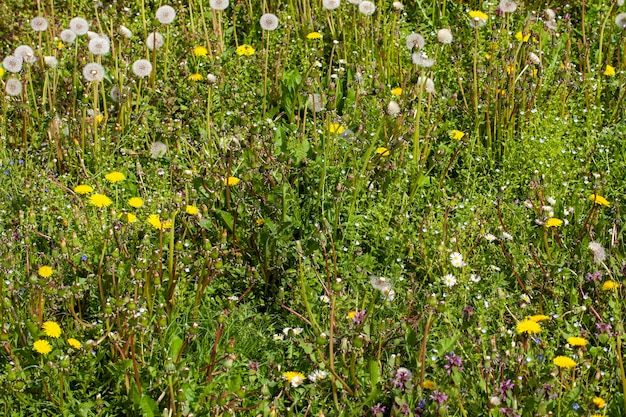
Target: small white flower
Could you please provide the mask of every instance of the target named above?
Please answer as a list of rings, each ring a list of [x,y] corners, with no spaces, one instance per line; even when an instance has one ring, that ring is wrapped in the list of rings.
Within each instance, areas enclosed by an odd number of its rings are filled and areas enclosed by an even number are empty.
[[[450,288],[456,285],[457,281],[455,276],[452,274],[448,274],[444,276],[444,284],[448,287]]]
[[[461,268],[467,265],[466,264],[463,260],[463,255],[458,252],[454,252],[450,254],[450,260],[453,267],[460,268]]]
[[[304,380],[301,376],[297,375],[291,379],[291,386],[293,387],[297,387],[301,385],[304,381]]]
[[[526,294],[522,294],[521,297],[522,301],[527,302],[525,303],[530,303],[531,301],[531,297]]]
[[[513,239],[512,235],[506,232],[503,232],[502,235],[502,239],[512,241]]]
[[[281,334],[275,334],[272,336],[274,341],[279,341],[284,340],[284,336]]]
[[[548,204],[552,205],[552,206],[556,204],[556,200],[554,198],[550,197],[549,197],[545,200],[549,203]]]
[[[282,332],[283,332],[284,335],[288,335],[289,331],[293,329],[290,327],[285,327]]]
[[[292,330],[294,335],[299,335],[303,332],[303,328],[299,328],[300,327],[296,328],[293,328]]]
[[[469,278],[470,281],[474,283],[476,283],[480,282],[481,278],[479,275],[475,274],[471,274]]]
[[[330,298],[326,295],[322,295],[318,298],[324,303],[328,303],[330,302]]]
[[[488,242],[492,242],[496,240],[496,236],[495,236],[492,234],[489,233],[484,236],[484,237]]]
[[[327,373],[321,370],[316,370],[306,377],[310,380],[310,381],[315,382],[323,380],[327,377]]]

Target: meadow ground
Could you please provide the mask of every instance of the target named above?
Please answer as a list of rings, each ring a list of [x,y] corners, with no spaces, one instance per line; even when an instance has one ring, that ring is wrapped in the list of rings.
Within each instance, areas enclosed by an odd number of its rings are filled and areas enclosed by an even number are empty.
[[[474,1],[248,0],[183,0],[176,3],[72,0],[26,2],[10,0],[0,3],[0,98],[0,273],[0,414],[8,416],[586,416],[626,416],[626,378],[623,364],[625,256],[624,245],[625,145],[626,8],[623,0],[555,2]]]

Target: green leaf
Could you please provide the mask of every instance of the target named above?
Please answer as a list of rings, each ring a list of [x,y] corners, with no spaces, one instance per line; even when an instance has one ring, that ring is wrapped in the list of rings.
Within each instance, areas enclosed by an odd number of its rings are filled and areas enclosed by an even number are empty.
[[[183,345],[183,339],[176,335],[175,335],[171,338],[170,343],[170,357],[174,358],[175,359],[177,358]]]
[[[307,154],[310,148],[310,143],[309,145],[308,139],[305,138],[302,142],[294,151],[293,155],[296,160],[301,161]]]
[[[373,387],[377,385],[377,384],[380,379],[380,367],[378,363],[378,361],[371,359],[369,362],[369,369],[371,386]]]
[[[147,395],[143,395],[140,402],[141,412],[142,410],[142,416],[147,417],[154,417],[158,411],[158,406],[157,402]]]
[[[216,210],[217,213],[228,228],[231,232],[233,230],[234,220],[233,216],[229,213],[225,211],[221,210]]]

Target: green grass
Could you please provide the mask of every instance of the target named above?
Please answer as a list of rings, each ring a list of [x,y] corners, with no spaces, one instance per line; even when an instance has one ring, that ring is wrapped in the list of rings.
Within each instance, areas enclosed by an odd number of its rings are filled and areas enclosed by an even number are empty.
[[[281,416],[622,416],[626,411],[626,380],[623,362],[624,274],[623,228],[624,162],[624,32],[614,21],[624,6],[596,0],[554,8],[554,23],[542,2],[527,2],[512,13],[497,12],[498,2],[419,1],[398,10],[391,2],[378,2],[371,17],[346,0],[335,10],[325,10],[321,2],[232,2],[222,13],[197,0],[173,4],[177,18],[165,26],[154,17],[159,3],[98,4],[78,0],[40,3],[3,2],[0,14],[13,17],[0,28],[2,60],[20,45],[32,46],[34,59],[17,73],[2,70],[0,116],[0,325],[0,409],[4,415]],[[64,43],[59,35],[76,15],[87,19],[93,32],[109,37],[110,51],[102,56],[90,53],[88,34]],[[94,61],[106,70],[101,80],[87,81],[82,69]],[[259,18],[273,12],[280,22],[275,31],[262,31]],[[426,43],[420,52],[408,50],[406,36],[421,33]],[[149,60],[153,70],[142,79],[131,69],[137,59]],[[539,333],[527,333],[517,324],[540,314]],[[29,21],[39,14],[50,22],[45,32],[32,31]],[[145,37],[158,31],[164,38],[161,48],[148,50]],[[472,28],[471,10],[487,13],[486,25]],[[440,28],[449,28],[455,40],[447,45],[436,40]],[[416,66],[414,52],[436,60],[431,67]],[[574,368],[558,368],[561,356],[574,360]],[[23,90],[11,96],[12,78],[20,81]],[[126,39],[120,25],[134,34]]]

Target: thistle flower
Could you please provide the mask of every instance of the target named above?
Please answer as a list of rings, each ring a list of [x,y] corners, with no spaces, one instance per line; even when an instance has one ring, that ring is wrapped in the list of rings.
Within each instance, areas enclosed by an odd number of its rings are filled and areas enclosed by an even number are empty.
[[[105,71],[103,66],[97,63],[87,63],[83,69],[83,75],[86,80],[90,82],[99,81],[103,80],[104,78]]]
[[[435,63],[436,61],[433,59],[428,57],[425,53],[416,52],[412,54],[412,62],[419,67],[428,68],[432,67]]]
[[[334,10],[340,7],[340,0],[323,0],[322,3],[324,9],[329,10]]]
[[[229,5],[229,0],[210,0],[209,3],[210,7],[214,10],[221,11],[226,9]]]
[[[17,57],[13,55],[8,55],[10,56],[5,57],[2,63],[3,66],[6,71],[13,73],[17,73],[21,71],[23,61],[21,57]]]
[[[139,59],[134,62],[132,66],[132,70],[135,75],[142,78],[150,75],[152,71],[152,66],[151,62],[145,59]]]
[[[387,108],[387,112],[390,116],[395,117],[400,114],[401,109],[400,108],[399,104],[395,101],[394,102],[393,100],[388,103]]]
[[[17,79],[13,78],[9,78],[5,83],[5,91],[7,95],[12,96],[18,96],[21,94],[22,90],[23,87],[21,82]]]
[[[77,35],[83,35],[87,33],[89,29],[89,24],[87,20],[83,18],[79,17],[75,17],[70,21],[69,25],[71,30]]]
[[[124,25],[120,25],[118,28],[118,32],[123,36],[128,39],[132,38],[133,34],[132,31],[125,26]]]
[[[488,18],[488,15],[480,11],[473,10],[475,11],[469,11],[470,21],[470,26],[477,28],[484,26],[487,22]]]
[[[39,16],[34,18],[30,21],[30,25],[33,30],[39,32],[43,32],[47,30],[48,26],[48,20],[43,17]]]
[[[510,0],[501,0],[498,7],[501,12],[506,13],[511,13],[515,12],[517,8],[517,4],[514,1]]]
[[[174,8],[168,5],[163,5],[157,9],[156,14],[156,19],[162,24],[168,24],[174,21],[176,16],[176,12],[175,12]]]
[[[98,38],[91,39],[88,44],[88,48],[91,53],[95,55],[106,55],[110,50],[110,42],[108,38],[102,37],[96,37]]]
[[[52,56],[44,56],[43,59],[45,64],[50,68],[56,68],[58,64],[58,61],[56,57]]]
[[[446,28],[442,28],[444,29],[439,29],[437,33],[437,38],[440,43],[445,44],[450,44],[453,40],[453,36],[450,30]]]
[[[376,6],[371,2],[367,0],[363,0],[359,5],[359,12],[365,15],[373,15],[376,9]]]
[[[151,143],[150,152],[150,154],[152,159],[158,159],[166,155],[167,151],[168,151],[168,147],[165,143],[158,141]]]
[[[76,38],[76,34],[73,30],[69,29],[64,29],[59,35],[61,39],[63,42],[68,44],[73,43]]]
[[[44,278],[48,278],[53,275],[53,270],[50,266],[44,265],[39,268],[37,272],[39,276],[43,277]]]
[[[406,45],[409,50],[416,49],[422,49],[425,43],[425,40],[422,35],[416,33],[412,33],[406,37]]]
[[[30,46],[26,45],[19,45],[15,50],[13,54],[16,58],[21,58],[23,62],[31,64],[36,63],[37,59],[33,50]]]
[[[576,367],[576,362],[571,359],[571,358],[564,356],[558,356],[553,359],[554,366],[555,365],[560,368],[564,368],[569,369]]]
[[[164,39],[162,35],[160,33],[156,32],[151,32],[146,39],[145,43],[149,50],[153,50],[161,48],[164,44]]]
[[[605,250],[600,243],[594,241],[590,241],[592,242],[589,242],[588,247],[589,251],[593,254],[594,259],[594,263],[599,264],[603,263],[604,262],[606,258],[606,254]]]
[[[267,13],[262,15],[259,22],[262,29],[268,31],[272,31],[278,28],[279,21],[276,15],[271,13]]]
[[[615,24],[621,29],[625,29],[626,27],[626,12],[621,12],[623,13],[619,13],[615,18]]]
[[[61,336],[62,331],[60,327],[56,322],[52,321],[47,321],[43,323],[42,328],[47,337],[57,338]]]

